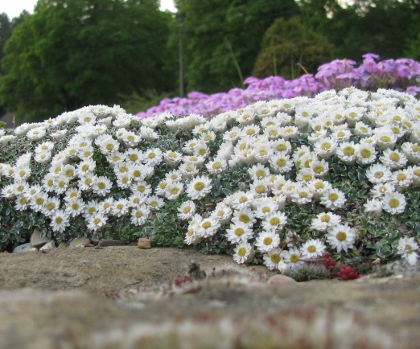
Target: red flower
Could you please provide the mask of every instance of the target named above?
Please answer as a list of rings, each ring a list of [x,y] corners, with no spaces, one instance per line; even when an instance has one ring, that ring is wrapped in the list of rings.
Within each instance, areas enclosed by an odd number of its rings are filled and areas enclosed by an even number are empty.
[[[343,265],[342,264],[340,272],[337,273],[337,276],[341,278],[343,280],[353,280],[359,278],[361,275],[356,272],[356,270],[349,266]]]

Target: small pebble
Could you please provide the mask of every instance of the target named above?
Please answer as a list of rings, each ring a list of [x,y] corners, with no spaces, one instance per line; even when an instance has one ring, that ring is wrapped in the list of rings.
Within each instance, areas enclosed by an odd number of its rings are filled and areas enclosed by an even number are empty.
[[[293,284],[297,283],[294,279],[285,275],[275,275],[273,276],[266,282],[270,285],[276,285],[274,286],[288,284]]]
[[[47,237],[45,236],[41,236],[41,233],[39,229],[35,228],[30,238],[30,242],[32,247],[39,248],[48,243],[49,241]]]
[[[58,245],[58,248],[67,248],[67,243],[63,241]]]
[[[45,251],[53,249],[57,248],[56,247],[55,242],[53,241],[51,241],[41,247],[40,250],[41,251]]]
[[[150,249],[151,247],[151,243],[150,239],[144,238],[139,238],[137,245],[138,248],[143,249]]]
[[[84,237],[78,237],[80,238],[76,238],[70,243],[69,247],[73,248],[74,247],[85,247],[85,246],[90,244],[90,240]]]
[[[20,253],[29,251],[31,249],[31,245],[30,243],[26,243],[21,245],[20,245],[14,248],[13,253]]]

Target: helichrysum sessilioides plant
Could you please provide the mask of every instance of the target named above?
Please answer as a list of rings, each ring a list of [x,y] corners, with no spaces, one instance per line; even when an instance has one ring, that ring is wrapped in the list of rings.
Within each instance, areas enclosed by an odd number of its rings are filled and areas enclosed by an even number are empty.
[[[209,119],[196,115],[181,117],[165,114],[146,119],[138,119],[118,107],[93,106],[66,113],[42,123],[21,125],[12,133],[3,131],[1,136],[0,167],[1,180],[0,249],[15,245],[28,238],[33,228],[37,227],[49,237],[62,242],[83,234],[94,239],[112,237],[132,241],[141,236],[148,236],[160,246],[198,245],[204,252],[229,252],[238,263],[258,262],[283,271],[320,258],[329,251],[335,259],[344,263],[364,262],[379,258],[387,262],[400,255],[415,264],[420,219],[417,208],[420,203],[420,102],[410,95],[390,90],[379,90],[371,93],[351,88],[338,92],[326,91],[312,99],[304,97],[255,103],[244,108],[220,114]]]

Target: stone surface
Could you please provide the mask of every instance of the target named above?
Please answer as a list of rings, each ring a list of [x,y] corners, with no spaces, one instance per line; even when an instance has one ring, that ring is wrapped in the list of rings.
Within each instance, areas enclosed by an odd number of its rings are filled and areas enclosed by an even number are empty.
[[[139,238],[137,245],[138,248],[143,249],[150,249],[151,247],[151,243],[150,239],[144,238]]]
[[[387,274],[387,277],[360,279],[346,282],[335,280],[281,283],[281,287],[272,287],[266,282],[275,274],[262,267],[236,265],[229,256],[204,255],[193,249],[139,249],[135,246],[101,248],[55,249],[44,253],[0,254],[0,348],[42,349],[179,348],[212,348],[360,348],[418,348],[420,341],[420,274]],[[199,265],[207,277],[197,280],[191,279],[191,264]]]
[[[32,233],[30,239],[30,243],[32,247],[38,248],[38,249],[50,241],[48,239],[46,236],[41,236],[41,233],[39,229],[35,228]]]
[[[84,247],[90,244],[91,241],[87,238],[81,237],[77,238],[74,238],[76,239],[72,240],[69,246],[70,248],[79,247]]]
[[[16,247],[13,249],[13,253],[21,253],[29,251],[32,247],[30,243],[26,243],[21,245],[20,245]]]
[[[267,283],[271,285],[278,285],[293,284],[297,284],[297,282],[292,278],[285,275],[275,275],[271,277],[270,278]]]
[[[57,248],[56,247],[56,246],[54,241],[51,241],[47,243],[40,248],[38,249],[41,251],[45,251],[53,249]]]

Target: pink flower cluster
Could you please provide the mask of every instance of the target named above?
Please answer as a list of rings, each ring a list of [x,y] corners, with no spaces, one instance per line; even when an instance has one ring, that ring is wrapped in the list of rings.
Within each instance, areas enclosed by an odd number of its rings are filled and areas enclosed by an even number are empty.
[[[141,118],[151,117],[161,113],[169,113],[175,115],[199,114],[205,116],[215,115],[230,110],[235,110],[260,100],[291,98],[298,96],[306,96],[311,97],[323,91],[331,89],[340,89],[352,86],[367,90],[375,90],[379,88],[393,89],[406,92],[415,96],[420,92],[420,62],[408,58],[390,59],[377,62],[379,56],[369,52],[363,56],[363,62],[358,68],[355,61],[349,59],[335,60],[320,66],[316,75],[306,74],[294,80],[287,80],[279,76],[274,76],[263,79],[249,77],[243,82],[248,85],[246,89],[234,88],[227,92],[222,92],[209,95],[201,92],[190,92],[186,98],[175,97],[163,99],[158,106],[151,107],[145,112],[141,112],[136,115]]]

